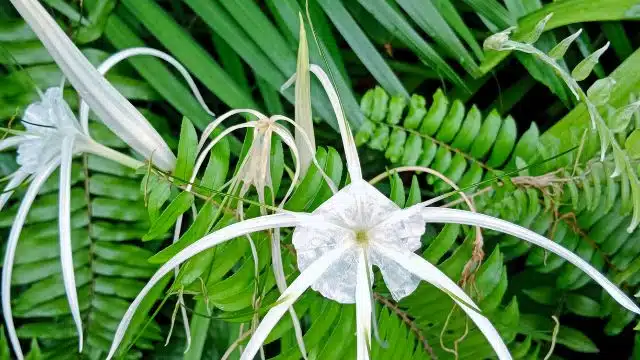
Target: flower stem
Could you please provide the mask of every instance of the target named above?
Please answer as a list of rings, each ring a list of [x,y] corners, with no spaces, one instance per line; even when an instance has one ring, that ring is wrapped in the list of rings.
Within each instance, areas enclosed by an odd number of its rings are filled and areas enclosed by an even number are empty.
[[[133,169],[137,169],[145,165],[145,163],[132,157],[110,148],[92,140],[87,139],[82,145],[82,146],[86,152],[114,161],[120,164]]]

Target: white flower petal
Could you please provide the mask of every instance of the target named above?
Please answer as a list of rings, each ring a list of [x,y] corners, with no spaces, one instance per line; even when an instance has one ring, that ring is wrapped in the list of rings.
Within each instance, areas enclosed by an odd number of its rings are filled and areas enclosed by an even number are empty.
[[[311,64],[310,69],[320,81],[331,103],[336,116],[342,138],[343,145],[347,164],[347,168],[352,182],[362,180],[362,176],[360,164],[356,146],[350,127],[346,119],[337,93],[329,78],[322,68],[315,64]]]
[[[425,208],[422,212],[423,217],[427,222],[444,223],[454,223],[478,226],[502,232],[522,239],[544,248],[549,251],[562,257],[581,269],[601,286],[621,305],[627,309],[637,314],[640,314],[640,308],[625,293],[587,262],[575,254],[556,243],[532,231],[518,225],[486,215],[461,210],[440,208]]]
[[[299,125],[291,119],[285,116],[280,115],[276,115],[271,117],[274,121],[282,120],[291,124],[295,128],[296,132],[296,136],[300,136],[303,141],[304,139],[304,144],[298,145],[299,147],[305,145],[307,146],[308,150],[312,154],[311,160],[314,164],[323,177],[334,194],[338,192],[338,187],[333,181],[326,173],[322,167],[318,162],[315,156],[315,146],[306,134]]]
[[[183,325],[185,333],[186,339],[186,344],[184,352],[185,354],[190,349],[191,343],[191,335],[189,322],[189,318],[186,311],[183,294],[179,292],[178,297],[178,303],[181,309],[181,314],[183,321]],[[182,228],[183,216],[184,215],[180,215],[177,220],[174,228],[174,232],[173,239],[172,243],[176,243],[180,238],[180,233]],[[179,266],[174,269],[174,277],[177,278],[179,271]],[[170,330],[165,346],[168,344],[170,337],[171,332]],[[173,322],[172,325],[173,328]]]
[[[194,182],[198,172],[201,167],[206,159],[208,154],[217,143],[222,140],[225,136],[238,129],[251,127],[255,127],[255,121],[250,122],[242,123],[227,128],[223,131],[217,136],[200,152],[193,169],[192,175],[189,181],[190,183]],[[187,190],[191,190],[191,184],[187,185]]]
[[[14,6],[31,27],[70,82],[78,92],[81,98],[85,100],[102,121],[117,135],[134,149],[142,154],[148,159],[153,158],[155,165],[165,170],[172,170],[175,165],[175,157],[161,137],[136,108],[100,75],[57,24],[51,16],[37,0],[10,0]]]
[[[275,229],[273,232],[273,237],[271,243],[272,267],[278,289],[282,294],[286,290],[287,284],[283,266],[280,244],[281,244],[280,235],[280,229]],[[290,317],[291,316],[297,343],[302,355],[305,360],[307,359],[307,353],[304,341],[300,322],[293,306],[289,308]]]
[[[420,237],[424,231],[424,222],[420,216],[414,216],[411,212],[401,211],[399,207],[367,182],[361,180],[348,185],[322,204],[312,214],[330,224],[320,226],[299,226],[295,229],[292,240],[297,252],[298,267],[303,270],[325,253],[344,244],[356,244],[356,232],[365,231],[369,242],[385,244],[401,250],[415,251],[420,245]],[[326,297],[342,303],[355,303],[357,251],[348,251],[311,287]],[[372,265],[379,266],[394,296],[401,298],[414,290],[419,281],[394,265],[387,264],[376,252],[372,251]],[[397,217],[395,222],[387,221],[391,215]]]
[[[111,359],[114,355],[119,345],[122,340],[136,310],[148,292],[167,274],[173,269],[197,254],[203,251],[233,238],[257,231],[281,227],[297,226],[305,216],[291,213],[282,213],[273,215],[259,217],[232,224],[224,228],[214,232],[204,237],[182,250],[158,269],[131,304],[124,315],[115,333],[114,338],[107,359]]]
[[[381,247],[379,251],[389,258],[429,283],[449,294],[452,298],[467,314],[475,323],[485,336],[498,356],[499,360],[511,360],[512,358],[507,348],[499,334],[488,319],[479,313],[479,309],[473,301],[459,286],[443,273],[438,268],[414,253],[397,251],[393,249]]]
[[[263,119],[267,117],[259,112],[255,110],[251,109],[235,109],[221,115],[214,121],[205,127],[198,143],[197,152],[200,153],[206,141],[216,128],[225,120],[229,118],[234,115],[245,113],[253,115],[259,119]]]
[[[298,277],[282,294],[279,298],[277,304],[271,308],[263,319],[251,338],[242,355],[240,360],[252,360],[257,353],[271,331],[286,312],[295,302],[309,287],[313,283],[335,262],[339,259],[350,246],[341,246],[325,254],[301,273]]]
[[[21,203],[12,225],[6,244],[5,255],[2,268],[2,276],[1,293],[2,311],[6,326],[6,329],[16,357],[20,360],[24,358],[17,335],[13,320],[10,300],[11,284],[11,279],[16,249],[19,237],[23,227],[29,210],[42,185],[56,168],[59,163],[59,158],[42,167],[34,177]]]
[[[157,57],[173,65],[176,69],[183,77],[187,83],[196,99],[204,109],[210,116],[215,117],[215,115],[206,104],[201,94],[198,89],[196,84],[187,70],[179,61],[167,54],[161,51],[155,49],[143,47],[136,47],[123,50],[112,55],[101,64],[96,70],[102,75],[106,74],[113,66],[130,57],[144,55]],[[89,135],[88,128],[88,123],[89,107],[85,101],[81,100],[79,115],[80,122],[85,133]]]
[[[71,239],[71,215],[70,204],[71,200],[70,196],[71,188],[71,172],[74,141],[74,136],[64,137],[61,146],[60,168],[59,183],[59,234],[60,256],[64,286],[72,316],[78,333],[79,341],[79,352],[82,352],[83,344],[83,329],[77,294],[73,261],[73,253]]]
[[[0,212],[8,201],[15,190],[14,189],[20,185],[30,174],[26,172],[21,169],[19,169],[12,174],[10,179],[3,191],[0,195]]]
[[[297,147],[296,143],[292,135],[284,128],[279,125],[275,124],[273,126],[273,131],[280,136],[283,141],[290,149],[292,153],[295,164],[294,176],[293,176],[291,185],[288,189],[285,195],[280,202],[284,205],[293,191],[298,182],[299,178],[301,174],[301,163],[300,154]]]
[[[23,142],[29,138],[22,136],[12,136],[5,139],[0,140],[0,151],[3,151],[7,149],[13,148],[19,145]]]
[[[371,340],[371,329],[372,307],[371,301],[372,297],[371,292],[371,286],[368,273],[372,269],[368,269],[365,250],[363,248],[359,253],[357,272],[356,296],[356,315],[357,347],[357,360],[369,360],[369,355]]]

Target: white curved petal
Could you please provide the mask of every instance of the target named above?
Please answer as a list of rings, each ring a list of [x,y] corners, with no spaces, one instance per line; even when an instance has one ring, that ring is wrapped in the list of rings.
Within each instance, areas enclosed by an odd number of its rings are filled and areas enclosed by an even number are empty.
[[[300,222],[302,217],[297,214],[287,213],[282,213],[249,219],[239,223],[235,223],[212,233],[204,237],[182,250],[158,269],[131,304],[124,315],[115,333],[114,338],[107,359],[111,359],[114,355],[118,347],[124,336],[130,322],[136,310],[148,292],[167,274],[173,269],[197,254],[203,251],[226,241],[252,232],[281,227],[297,226]]]
[[[26,140],[27,140],[27,138],[22,136],[12,136],[5,139],[0,140],[0,151],[16,147],[17,146],[22,142]]]
[[[104,75],[114,66],[120,62],[130,57],[144,55],[157,57],[173,65],[176,69],[184,78],[196,99],[204,109],[210,116],[215,117],[215,115],[206,104],[193,79],[185,67],[181,63],[171,56],[161,51],[155,49],[143,47],[136,47],[123,50],[112,55],[103,62],[97,69],[100,74]],[[86,134],[89,134],[88,123],[89,108],[85,101],[81,100],[79,115],[81,125]]]
[[[369,360],[369,356],[371,340],[372,297],[371,292],[371,285],[369,279],[368,269],[365,250],[361,250],[359,255],[357,271],[356,298],[356,314],[357,348],[357,360]]]
[[[82,98],[108,127],[125,142],[148,159],[152,158],[156,166],[164,170],[172,170],[175,165],[175,157],[167,145],[156,131],[132,104],[117,91],[89,62],[39,2],[38,0],[11,0],[11,2],[37,35],[50,54]]]
[[[348,185],[318,207],[312,214],[325,220],[328,224],[317,226],[300,225],[293,232],[292,242],[297,251],[298,267],[303,270],[326,252],[343,244],[356,244],[356,232],[364,232],[370,243],[379,243],[399,249],[414,251],[420,247],[420,237],[424,232],[424,222],[421,217],[404,210],[395,222],[385,221],[401,211],[399,207],[367,182],[361,180]],[[358,255],[356,251],[351,251],[344,254],[341,260],[332,266],[312,287],[326,297],[341,303],[355,303],[356,269]],[[399,299],[414,290],[419,281],[400,269],[401,271],[389,266],[372,249],[371,254],[372,265],[379,266],[392,293]]]
[[[6,325],[6,329],[16,357],[20,360],[24,358],[16,332],[13,320],[10,300],[11,284],[11,279],[16,249],[19,237],[26,219],[29,210],[42,185],[59,164],[59,158],[45,165],[37,174],[36,174],[26,192],[21,204],[15,217],[7,240],[5,254],[2,270],[1,298],[3,315]]]
[[[416,254],[405,251],[401,252],[388,248],[382,247],[378,250],[392,260],[414,274],[450,295],[455,302],[463,309],[485,336],[498,356],[499,360],[511,360],[512,358],[507,348],[499,334],[489,320],[479,313],[480,310],[470,297],[454,282],[437,268]]]
[[[306,290],[336,261],[352,246],[342,246],[331,251],[325,254],[303,271],[298,277],[282,294],[275,305],[267,313],[254,333],[241,356],[241,360],[252,360],[261,347],[268,335],[285,313]]]
[[[283,266],[282,257],[280,250],[280,246],[281,242],[280,237],[280,229],[275,229],[273,232],[273,237],[271,242],[272,260],[272,267],[277,286],[280,293],[286,292],[287,284]],[[297,344],[304,359],[307,360],[307,353],[304,341],[300,322],[296,312],[292,305],[289,310],[293,325]]]
[[[333,194],[337,193],[338,187],[333,181],[326,173],[322,167],[318,162],[315,156],[315,146],[306,134],[299,125],[291,119],[285,116],[280,115],[276,115],[271,117],[275,121],[282,120],[291,124],[296,130],[296,137],[299,134],[307,147],[312,156],[311,160],[323,177],[327,183],[331,190]]]
[[[217,136],[200,152],[195,164],[194,167],[191,178],[189,182],[192,183],[194,182],[198,172],[207,157],[208,154],[215,145],[220,141],[227,135],[236,130],[242,128],[255,127],[256,123],[255,121],[251,122],[248,122],[235,125],[228,128],[223,131]],[[191,190],[191,184],[187,185],[187,190]]]
[[[422,212],[423,217],[427,222],[446,223],[454,223],[478,226],[502,232],[517,237],[541,247],[558,255],[570,262],[581,269],[601,286],[621,305],[627,309],[637,314],[640,314],[640,308],[625,293],[587,262],[572,252],[566,249],[560,245],[532,231],[525,228],[500,219],[485,215],[461,210],[440,208],[425,208]]]
[[[189,322],[189,318],[186,311],[183,294],[179,292],[178,297],[178,305],[181,309],[181,315],[183,320],[183,324],[186,338],[186,344],[184,352],[185,354],[190,349],[191,343],[191,335]],[[182,227],[183,218],[183,214],[178,217],[174,229],[174,233],[172,243],[175,243],[179,240]],[[177,278],[179,271],[179,266],[174,269],[174,277]],[[165,344],[165,347],[169,343],[170,335],[169,335]],[[171,331],[168,333],[171,334]],[[173,322],[172,325],[173,328]]]
[[[267,117],[259,112],[255,110],[246,108],[248,109],[237,109],[231,110],[221,115],[214,121],[205,127],[198,143],[197,152],[200,153],[204,144],[211,134],[223,121],[232,116],[238,114],[245,113],[250,114],[255,116],[259,119],[263,119]]]
[[[18,187],[30,174],[26,172],[21,169],[19,169],[11,175],[11,178],[0,195],[0,211],[1,211],[14,192],[16,187]]]
[[[361,169],[357,150],[353,136],[349,125],[345,118],[339,97],[327,74],[317,65],[311,63],[310,69],[320,81],[328,96],[337,119],[341,135],[347,164],[347,168],[352,182],[354,182],[362,179]]]
[[[82,352],[83,344],[83,329],[77,294],[73,260],[73,253],[71,239],[71,215],[70,204],[71,200],[70,196],[71,190],[71,172],[74,141],[74,136],[63,138],[61,146],[59,185],[59,235],[60,257],[62,270],[63,282],[72,317],[76,326],[79,339],[79,352]]]
[[[284,205],[293,191],[298,182],[301,172],[301,163],[300,154],[293,137],[286,129],[274,123],[273,128],[274,132],[280,136],[283,141],[290,149],[292,153],[295,164],[294,176],[293,176],[291,185],[288,189],[284,197],[282,198],[281,205]]]

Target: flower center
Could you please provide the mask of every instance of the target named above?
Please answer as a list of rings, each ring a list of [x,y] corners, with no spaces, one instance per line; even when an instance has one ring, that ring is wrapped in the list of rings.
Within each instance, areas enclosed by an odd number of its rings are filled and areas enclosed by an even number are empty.
[[[368,238],[367,231],[361,230],[355,232],[355,238],[357,243],[361,245],[368,243]]]

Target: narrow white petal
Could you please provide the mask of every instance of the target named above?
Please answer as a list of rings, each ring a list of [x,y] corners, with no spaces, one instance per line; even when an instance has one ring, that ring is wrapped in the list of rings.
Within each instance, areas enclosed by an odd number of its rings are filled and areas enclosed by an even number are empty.
[[[469,296],[454,282],[436,267],[416,254],[406,251],[400,252],[387,247],[380,247],[379,250],[383,254],[417,276],[428,282],[452,296],[452,298],[467,314],[475,323],[485,336],[498,356],[499,360],[511,360],[512,358],[507,348],[499,334],[491,323],[487,318],[480,314],[477,306]]]
[[[263,119],[267,117],[259,112],[255,110],[251,109],[235,109],[227,112],[219,116],[216,120],[211,123],[204,129],[199,141],[197,152],[200,153],[204,144],[209,137],[216,128],[225,120],[229,118],[234,115],[245,113],[253,115],[259,119]]]
[[[29,210],[42,185],[59,164],[59,158],[43,166],[33,179],[22,201],[15,217],[7,240],[4,260],[2,268],[1,300],[2,304],[2,310],[7,332],[15,354],[16,358],[22,360],[24,357],[22,353],[13,320],[10,300],[11,282],[12,271],[17,244]]]
[[[186,344],[184,352],[185,354],[190,349],[191,343],[191,335],[189,322],[189,318],[187,314],[186,309],[184,302],[184,298],[182,293],[178,293],[178,304],[181,309],[181,316],[182,316],[186,339]],[[180,215],[177,220],[174,228],[174,232],[173,239],[172,243],[175,243],[179,240],[182,227],[183,215]],[[174,276],[177,277],[179,273],[179,266],[174,269]],[[169,338],[168,336],[167,343],[168,343]]]
[[[7,150],[5,149],[13,148],[17,146],[22,142],[28,138],[21,136],[12,136],[5,139],[0,140],[0,151]]]
[[[282,294],[285,290],[286,292],[287,284],[283,266],[282,257],[280,250],[280,246],[281,242],[280,237],[280,229],[275,229],[273,232],[273,237],[271,242],[272,260],[272,266],[278,289]],[[288,309],[291,316],[297,343],[302,355],[305,360],[307,359],[307,353],[304,341],[300,322],[293,306]]]
[[[59,184],[59,235],[60,257],[64,286],[72,316],[76,327],[79,339],[79,352],[82,352],[83,344],[83,329],[77,294],[73,261],[73,253],[71,239],[71,216],[70,212],[71,172],[74,141],[74,136],[69,136],[62,140],[61,150]]]
[[[618,303],[627,309],[637,314],[640,314],[640,308],[625,293],[587,262],[572,252],[566,249],[560,245],[532,231],[518,225],[486,215],[461,210],[440,208],[426,208],[421,212],[426,222],[447,223],[454,223],[478,226],[502,232],[517,237],[534,244],[562,257],[578,267],[586,273],[608,292]]]
[[[82,98],[108,127],[125,142],[148,159],[152,158],[156,165],[164,170],[172,170],[175,165],[176,158],[161,137],[136,108],[113,87],[89,62],[44,8],[38,0],[11,0],[11,2],[37,35],[49,53]]]
[[[369,355],[371,340],[371,329],[372,307],[371,285],[368,278],[370,269],[368,269],[365,251],[361,250],[359,255],[357,273],[356,296],[356,317],[357,323],[356,327],[357,335],[357,360],[369,360]]]
[[[189,318],[186,309],[183,296],[184,295],[180,294],[179,299],[179,304],[181,308],[181,315],[183,319],[184,333],[185,331],[186,339],[186,344],[185,349],[183,353],[187,353],[190,349],[191,344],[192,340],[191,338]]]
[[[210,116],[215,117],[215,114],[209,109],[197,87],[195,82],[185,67],[179,61],[167,54],[161,51],[155,49],[143,47],[131,48],[116,53],[112,55],[101,64],[96,70],[103,75],[107,73],[113,66],[130,57],[144,55],[157,57],[173,65],[183,77],[187,83],[196,99],[204,109]],[[88,134],[88,123],[89,107],[85,101],[81,100],[79,115],[80,122],[85,133]]]
[[[244,128],[255,127],[257,122],[253,121],[235,125],[228,128],[223,131],[217,136],[200,152],[195,164],[194,167],[191,178],[188,182],[193,183],[198,172],[207,157],[208,154],[217,143],[222,140],[225,136],[238,129]],[[187,187],[187,191],[191,190],[191,183]]]
[[[11,175],[11,178],[0,195],[0,211],[1,211],[14,192],[14,189],[20,185],[29,175],[29,174],[21,169],[19,169]]]
[[[296,226],[300,223],[298,214],[282,213],[259,217],[232,224],[224,228],[214,232],[204,237],[182,250],[158,269],[131,304],[124,315],[115,333],[113,342],[110,349],[107,359],[112,358],[124,336],[131,320],[136,310],[148,292],[167,274],[173,269],[197,254],[203,251],[226,241],[249,233],[274,228]]]
[[[294,126],[296,130],[296,137],[299,132],[309,150],[313,154],[311,159],[314,164],[323,177],[334,194],[338,192],[338,187],[333,181],[325,172],[318,162],[315,156],[315,146],[311,142],[311,141],[305,133],[296,122],[289,118],[285,116],[279,115],[271,116],[274,121],[282,120],[287,122]]]
[[[311,64],[310,69],[320,81],[328,96],[336,116],[342,138],[345,155],[347,164],[347,168],[352,182],[362,179],[361,169],[359,159],[355,142],[348,123],[346,120],[340,101],[339,97],[328,76],[318,65]]]
[[[268,335],[285,313],[295,302],[334,262],[338,260],[343,253],[351,247],[349,246],[342,246],[325,254],[303,271],[298,277],[282,294],[279,298],[277,304],[270,309],[254,333],[241,356],[241,360],[252,360],[263,344]]]
[[[301,174],[301,163],[300,154],[297,147],[293,137],[285,128],[275,124],[273,126],[275,134],[276,132],[284,142],[290,149],[292,153],[295,166],[294,175],[291,180],[292,182],[285,195],[282,199],[281,204],[284,205],[293,191],[298,182],[299,178]]]

